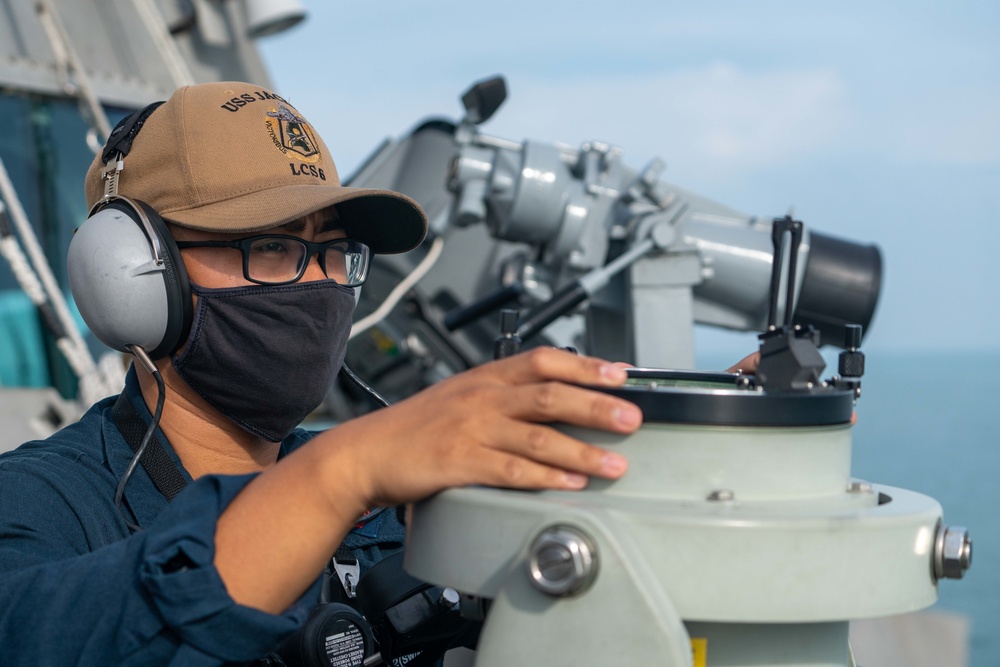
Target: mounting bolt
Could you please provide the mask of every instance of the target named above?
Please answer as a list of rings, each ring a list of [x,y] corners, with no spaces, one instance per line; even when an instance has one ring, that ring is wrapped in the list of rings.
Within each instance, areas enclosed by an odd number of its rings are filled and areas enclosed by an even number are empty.
[[[850,483],[847,489],[848,493],[852,493],[856,494],[865,493],[865,494],[873,492],[873,486],[867,482],[856,480]]]
[[[596,576],[598,568],[597,552],[594,542],[583,532],[573,527],[564,525],[557,525],[548,528],[536,537],[530,548],[527,563],[531,583],[538,590],[551,596],[569,596],[582,592],[588,588]]]
[[[965,527],[947,527],[939,524],[935,541],[933,556],[933,572],[935,581],[945,578],[954,579],[961,579],[972,564],[972,543],[970,535]]]

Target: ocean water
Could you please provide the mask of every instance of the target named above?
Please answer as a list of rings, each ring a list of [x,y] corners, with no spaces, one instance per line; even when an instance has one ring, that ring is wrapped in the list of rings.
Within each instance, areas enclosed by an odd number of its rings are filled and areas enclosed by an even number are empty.
[[[909,353],[868,351],[853,439],[852,475],[870,482],[909,489],[935,498],[943,507],[945,525],[968,527],[973,540],[973,565],[962,580],[944,580],[938,584],[939,599],[933,609],[962,614],[972,623],[968,667],[1000,667],[1000,422],[1000,394],[995,369],[1000,369],[1000,352],[968,353]],[[731,359],[712,355],[708,363],[698,362],[703,368],[723,368]],[[829,366],[823,377],[834,374]]]
[[[857,405],[858,421],[854,432],[853,475],[873,482],[905,488],[931,496],[943,505],[945,525],[968,527],[973,540],[973,565],[962,580],[944,580],[938,584],[939,600],[935,608],[964,614],[971,622],[970,667],[1000,667],[1000,426],[1000,391],[994,379],[995,369],[1000,368],[1000,352],[955,354],[867,354],[866,373],[862,381],[863,394]]]

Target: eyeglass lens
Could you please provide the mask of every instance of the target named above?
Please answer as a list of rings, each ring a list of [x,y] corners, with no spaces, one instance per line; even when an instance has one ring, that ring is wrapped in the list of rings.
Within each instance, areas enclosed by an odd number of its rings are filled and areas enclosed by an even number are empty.
[[[308,258],[306,245],[293,239],[274,237],[264,237],[253,240],[247,253],[247,272],[251,279],[269,283],[274,283],[295,280],[303,270]],[[327,277],[345,285],[359,284],[364,278],[366,259],[364,246],[346,240],[328,244],[325,255],[325,265]]]

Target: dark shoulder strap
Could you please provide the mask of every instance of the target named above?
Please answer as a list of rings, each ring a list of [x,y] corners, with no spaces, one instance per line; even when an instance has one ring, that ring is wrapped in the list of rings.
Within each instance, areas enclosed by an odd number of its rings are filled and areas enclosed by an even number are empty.
[[[127,156],[130,151],[133,140],[149,116],[164,102],[160,100],[140,109],[120,120],[111,133],[102,152],[102,161],[105,165],[117,154]]]
[[[141,458],[140,463],[149,475],[158,491],[169,501],[188,484],[154,433],[152,438]],[[118,428],[133,451],[137,452],[148,427],[124,393],[122,393],[113,406],[112,415]]]

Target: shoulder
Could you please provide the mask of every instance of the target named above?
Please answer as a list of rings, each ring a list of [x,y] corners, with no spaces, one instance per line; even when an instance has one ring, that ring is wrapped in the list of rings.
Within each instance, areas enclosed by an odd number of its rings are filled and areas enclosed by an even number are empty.
[[[104,420],[101,410],[91,409],[80,421],[70,425],[43,440],[29,442],[14,450],[0,455],[0,537],[6,545],[26,558],[37,551],[37,557],[49,560],[90,550],[96,542],[111,540],[118,531],[106,518],[116,482],[114,476],[105,464],[104,447]]]

